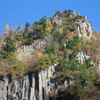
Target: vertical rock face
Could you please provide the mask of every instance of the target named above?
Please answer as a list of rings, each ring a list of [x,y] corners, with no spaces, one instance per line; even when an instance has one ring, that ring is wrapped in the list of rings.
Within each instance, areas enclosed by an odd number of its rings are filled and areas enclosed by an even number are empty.
[[[76,14],[80,16],[80,13],[79,12]]]
[[[82,21],[82,20],[78,22],[75,22],[78,24],[77,31],[79,35],[80,39],[82,37],[86,37],[91,38],[92,36],[93,28],[90,22],[86,21]],[[85,19],[88,19],[86,17],[85,15]]]
[[[6,77],[4,78],[0,78],[0,100],[6,100],[7,92],[7,88],[9,81],[10,80]]]
[[[30,45],[22,46],[19,48],[17,48],[17,54],[18,52],[17,57],[17,59],[20,60],[26,61],[30,55],[32,56],[34,56],[30,54],[34,53],[37,49],[38,51],[40,48],[42,53],[44,51],[46,46],[51,45],[53,41],[53,39],[47,38],[43,38],[45,39],[40,39],[36,41],[35,42],[34,44]]]
[[[71,14],[75,16],[76,16],[76,14],[74,10],[72,10]]]
[[[39,71],[41,72],[31,73],[26,75],[20,80],[19,80],[16,78],[14,78],[11,80],[7,77],[0,78],[0,100],[25,100],[23,99],[28,100],[44,100],[45,97],[47,97],[45,96],[49,94],[50,90],[50,84],[51,78],[53,75],[55,71],[55,69],[56,63],[55,66],[51,66],[47,69]]]
[[[55,21],[58,25],[62,25],[61,24],[63,20],[61,18],[60,19],[58,15],[57,15],[53,17],[52,20],[53,24]]]
[[[83,64],[85,60],[89,59],[91,57],[87,55],[86,54],[84,51],[80,51],[82,52],[78,52],[77,57],[80,63]],[[93,61],[93,58],[90,63],[94,66],[96,66],[100,71],[100,62],[98,62],[98,63]]]
[[[57,92],[59,88],[61,88],[62,85],[58,85],[58,83],[56,81],[52,82],[52,78],[55,73],[55,66],[59,65],[57,64],[55,64],[51,66],[48,69],[42,70],[38,72],[32,73],[30,73],[26,75],[20,80],[16,79],[18,78],[4,77],[0,78],[0,100],[44,100],[47,95],[52,92]],[[63,85],[63,86],[67,86],[69,81],[70,80],[65,80],[64,84]],[[71,81],[70,82],[71,84]]]
[[[80,63],[83,64],[86,58],[87,60],[89,58],[89,56],[87,56],[85,52],[81,51],[80,53],[79,51],[77,56]]]

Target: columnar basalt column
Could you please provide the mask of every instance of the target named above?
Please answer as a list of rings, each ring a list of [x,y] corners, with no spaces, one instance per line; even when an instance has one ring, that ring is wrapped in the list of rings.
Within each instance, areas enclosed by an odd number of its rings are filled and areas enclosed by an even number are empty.
[[[31,50],[31,46],[30,44],[30,48]]]
[[[28,45],[26,45],[26,49],[28,49]]]
[[[43,100],[42,97],[42,83],[41,72],[39,72],[39,100]]]
[[[24,46],[21,46],[22,50]]]
[[[23,50],[26,51],[26,46],[25,47],[24,45]]]
[[[30,96],[30,100],[36,100],[35,89],[35,77],[33,73],[32,78],[32,84]]]
[[[30,88],[29,80],[29,76],[27,74],[24,78],[23,91],[23,99],[28,99],[29,97],[29,86]]]
[[[31,49],[33,49],[33,45],[31,45]]]
[[[21,48],[21,54],[23,52]]]
[[[18,54],[19,52],[19,47],[17,50]]]
[[[43,45],[43,42],[41,40],[41,45]]]

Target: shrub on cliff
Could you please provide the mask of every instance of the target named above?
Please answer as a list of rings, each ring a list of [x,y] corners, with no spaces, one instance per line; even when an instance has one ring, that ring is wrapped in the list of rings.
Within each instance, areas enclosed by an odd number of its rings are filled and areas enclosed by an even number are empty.
[[[9,38],[8,38],[5,46],[4,47],[4,51],[8,53],[14,52],[16,49],[14,44],[14,40],[13,40]]]

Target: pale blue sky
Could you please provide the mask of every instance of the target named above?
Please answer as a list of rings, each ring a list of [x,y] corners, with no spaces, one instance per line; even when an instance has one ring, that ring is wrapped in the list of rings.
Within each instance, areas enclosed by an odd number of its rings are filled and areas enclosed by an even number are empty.
[[[26,22],[30,22],[28,23],[32,24],[36,21],[40,21],[38,20],[44,16],[48,16],[46,17],[48,18],[52,17],[55,13],[56,10],[58,10],[62,12],[66,9],[69,10],[67,9],[75,10],[76,14],[78,12],[82,15],[86,15],[88,20],[92,22],[93,28],[99,31],[100,31],[100,0],[0,0],[0,35],[3,28],[4,30],[4,28],[7,23],[11,26],[12,24],[16,24],[23,23],[24,26]]]

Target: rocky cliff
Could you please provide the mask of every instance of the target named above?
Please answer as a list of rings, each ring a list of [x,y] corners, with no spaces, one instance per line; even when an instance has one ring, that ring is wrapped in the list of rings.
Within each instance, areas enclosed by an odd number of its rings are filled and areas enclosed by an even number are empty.
[[[14,78],[4,77],[0,78],[0,100],[43,100],[43,99],[50,91],[50,80],[53,75],[55,71],[55,67],[54,66],[50,66],[52,67],[49,67],[49,69],[42,70],[39,72],[31,73],[26,75],[20,80],[16,79],[18,78]]]
[[[82,21],[76,22],[78,24],[77,31],[79,35],[80,39],[82,37],[86,37],[91,38],[92,37],[93,29],[93,28],[90,22],[81,20]]]
[[[64,84],[59,84],[52,78],[56,76],[56,71],[55,71],[58,64],[56,64],[51,66],[47,69],[45,69],[34,73],[30,73],[26,75],[21,79],[20,80],[16,77],[11,77],[7,76],[3,77],[0,77],[0,100],[44,100],[46,96],[53,92],[56,93],[60,87],[61,88],[62,86],[67,87],[69,83],[70,85],[74,83],[73,82],[71,78],[67,79],[62,83]],[[42,49],[43,50],[49,45],[53,43],[53,38],[52,40],[47,38],[40,40],[35,42],[34,44],[25,46],[21,46],[21,47],[17,49],[17,58],[20,60],[27,60],[27,57],[31,54],[36,50]],[[78,33],[79,39],[86,37],[90,39],[92,37],[93,29],[93,28],[90,22],[88,22],[86,17],[85,15],[85,20],[79,20],[74,22],[77,23],[77,29],[74,31]],[[77,56],[80,63],[83,64],[85,60],[89,58],[89,56],[83,51],[77,53]],[[55,22],[60,25],[62,24],[63,19],[57,15],[53,17],[52,21],[53,23]],[[69,17],[78,15],[80,14],[76,14],[73,10],[72,13],[73,14]],[[95,64],[92,61],[90,62],[93,64]],[[66,47],[66,43],[64,46]],[[100,64],[99,65],[100,67]]]
[[[54,66],[50,66],[48,69],[42,70],[38,72],[32,73],[30,73],[26,75],[20,80],[16,79],[18,78],[5,77],[1,77],[0,80],[0,100],[44,100],[45,97],[51,92],[57,92],[57,91],[61,86],[58,85],[58,87],[56,83],[51,82],[51,80],[55,73],[55,68],[57,65],[56,63]],[[67,79],[64,83],[65,86],[67,86]]]
[[[44,100],[47,95],[49,95],[49,93],[53,93],[51,92],[57,93],[58,89],[60,89],[63,85],[63,87],[67,87],[69,83],[70,85],[74,83],[73,82],[71,78],[68,79],[63,82],[63,84],[57,84],[59,83],[52,78],[56,76],[56,71],[55,71],[58,64],[57,64],[50,66],[48,69],[42,70],[38,72],[32,73],[30,73],[26,75],[20,80],[19,81],[17,77],[11,78],[13,77],[1,77],[0,80],[0,100]],[[78,55],[77,55],[79,62],[83,64],[84,61],[90,57],[88,56],[82,51],[83,52],[78,52]]]
[[[41,52],[44,52],[46,47],[52,44],[53,43],[53,39],[47,38],[43,39],[41,39],[34,41],[36,42],[31,45],[22,46],[19,48],[17,48],[17,59],[20,60],[27,61],[27,59],[30,55],[33,56],[33,53],[37,50],[41,49]]]

